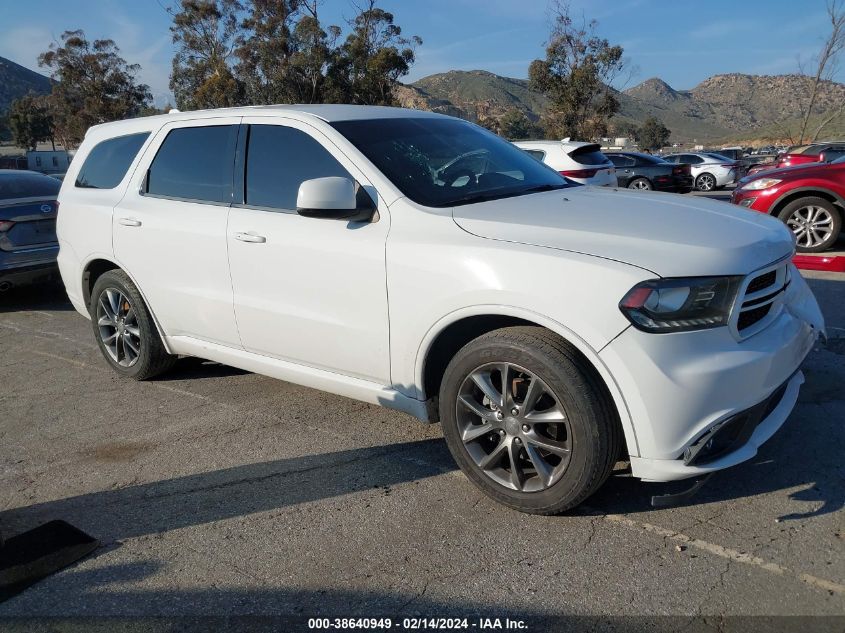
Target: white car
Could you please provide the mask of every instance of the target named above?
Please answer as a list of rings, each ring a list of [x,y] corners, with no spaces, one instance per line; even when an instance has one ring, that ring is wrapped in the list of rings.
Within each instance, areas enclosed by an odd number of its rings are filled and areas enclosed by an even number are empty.
[[[579,183],[587,185],[617,187],[616,170],[613,164],[601,151],[601,146],[595,143],[564,141],[519,141],[513,143],[536,159],[548,165],[566,177]]]
[[[577,186],[495,135],[472,123],[427,112],[379,107],[314,105],[241,108],[152,116],[91,127],[62,185],[58,221],[60,271],[73,306],[89,320],[106,362],[121,376],[146,380],[170,368],[178,355],[195,356],[406,412],[425,421],[440,421],[448,445],[465,475],[494,499],[522,511],[550,514],[576,506],[599,488],[620,456],[629,456],[633,476],[656,482],[695,477],[747,461],[788,418],[804,379],[799,367],[825,327],[813,295],[790,261],[795,247],[789,230],[779,220],[717,201]]]
[[[705,192],[718,189],[734,183],[740,178],[739,168],[737,162],[727,157],[716,154],[702,153],[671,154],[663,157],[666,161],[678,164],[690,164],[695,188]]]

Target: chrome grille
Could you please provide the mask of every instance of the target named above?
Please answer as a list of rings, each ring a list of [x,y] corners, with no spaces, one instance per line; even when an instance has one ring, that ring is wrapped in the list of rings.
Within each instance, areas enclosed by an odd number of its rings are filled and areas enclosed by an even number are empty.
[[[789,283],[788,262],[782,262],[751,274],[744,287],[738,307],[734,316],[734,325],[736,333],[742,338],[746,338],[763,329],[777,314],[782,302],[783,295]]]

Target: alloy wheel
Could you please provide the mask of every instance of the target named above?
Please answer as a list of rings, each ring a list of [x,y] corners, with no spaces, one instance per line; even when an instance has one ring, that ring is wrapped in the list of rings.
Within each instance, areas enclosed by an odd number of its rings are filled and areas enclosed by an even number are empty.
[[[704,174],[698,178],[698,186],[699,190],[704,191],[712,191],[715,187],[716,182],[714,177],[708,174]]]
[[[124,367],[131,367],[137,362],[140,355],[141,345],[141,333],[136,314],[129,297],[121,290],[114,288],[105,288],[98,298],[96,315],[98,328],[101,341],[112,360]]]
[[[637,180],[633,183],[631,188],[639,190],[649,190],[650,188],[648,184],[645,180]]]
[[[787,226],[792,230],[796,237],[796,242],[798,246],[806,248],[818,247],[824,243],[832,236],[834,220],[829,211],[819,206],[808,205],[795,210],[787,220]]]
[[[558,399],[545,382],[528,370],[511,363],[502,362],[482,365],[471,372],[461,385],[456,404],[456,418],[461,439],[468,454],[482,472],[498,484],[520,492],[537,492],[547,489],[559,480],[570,463],[572,434],[567,417]]]

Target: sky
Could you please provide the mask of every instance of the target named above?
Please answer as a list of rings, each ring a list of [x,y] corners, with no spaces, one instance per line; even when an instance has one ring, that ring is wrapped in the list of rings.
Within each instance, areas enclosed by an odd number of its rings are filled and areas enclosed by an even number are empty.
[[[796,72],[800,60],[809,60],[816,54],[827,31],[824,0],[612,0],[571,0],[572,12],[598,21],[598,34],[623,47],[633,73],[620,80],[622,89],[654,76],[660,77],[675,89],[690,89],[711,75],[728,73],[777,74]],[[392,12],[404,35],[419,35],[424,42],[416,51],[416,63],[404,81],[409,82],[430,74],[455,69],[483,69],[502,75],[525,78],[531,60],[542,57],[549,30],[547,0],[381,0],[379,6]],[[127,61],[141,65],[140,80],[149,85],[159,107],[170,99],[168,84],[173,48],[169,32],[170,18],[164,8],[176,0],[0,0],[0,55],[38,72],[37,58],[64,30],[83,29],[89,39],[108,38],[115,40]],[[343,24],[354,14],[350,0],[323,0],[320,19],[329,24]],[[835,79],[845,81],[845,69]]]

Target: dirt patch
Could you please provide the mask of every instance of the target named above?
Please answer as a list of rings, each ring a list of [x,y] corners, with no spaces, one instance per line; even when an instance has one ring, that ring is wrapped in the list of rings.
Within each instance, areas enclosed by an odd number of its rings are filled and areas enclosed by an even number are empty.
[[[150,443],[142,442],[112,442],[99,445],[87,452],[87,456],[90,460],[105,462],[123,462],[130,461],[139,455],[152,449],[154,445]]]

